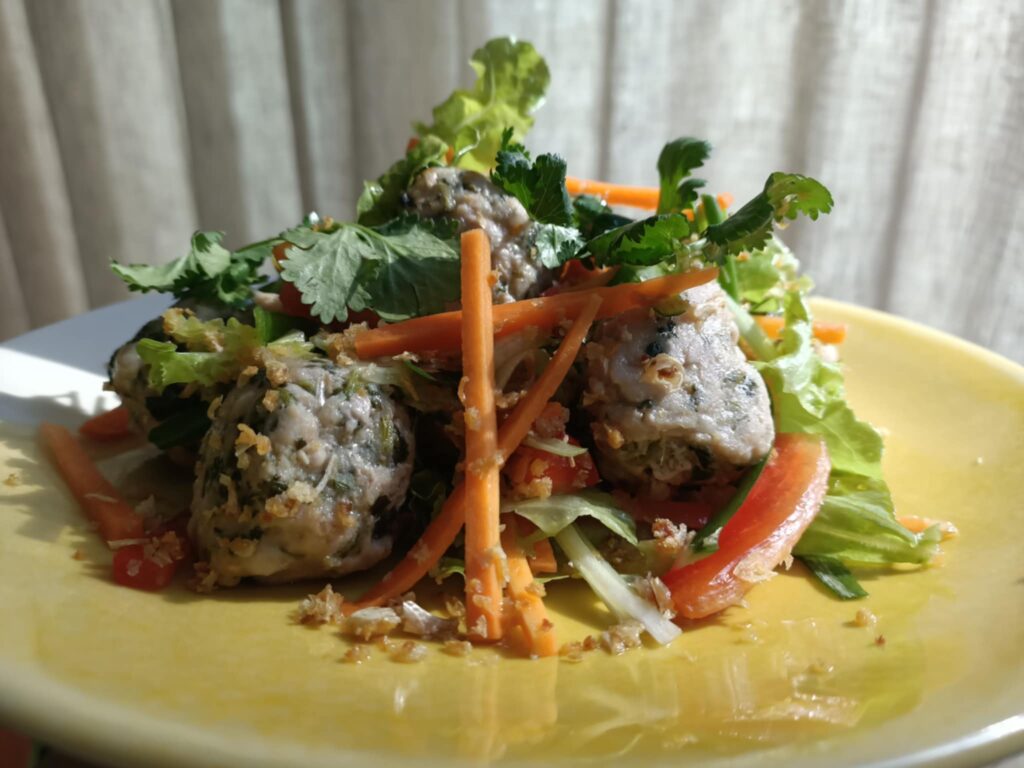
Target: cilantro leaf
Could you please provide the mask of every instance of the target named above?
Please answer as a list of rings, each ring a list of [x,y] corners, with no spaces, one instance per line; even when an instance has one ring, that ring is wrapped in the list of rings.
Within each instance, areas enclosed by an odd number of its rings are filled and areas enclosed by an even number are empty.
[[[657,213],[681,212],[685,208],[692,208],[697,196],[697,190],[706,184],[702,179],[688,178],[694,169],[701,166],[711,153],[710,143],[695,138],[683,137],[666,144],[659,155],[657,166],[660,179],[660,191]]]
[[[382,224],[402,214],[405,209],[402,203],[402,197],[412,180],[425,168],[444,164],[449,147],[447,143],[435,136],[425,136],[407,151],[406,155],[395,163],[376,180],[364,182],[364,189],[357,202],[358,223],[374,226]]]
[[[629,223],[601,234],[589,241],[585,247],[585,252],[593,256],[598,266],[627,265],[651,266],[670,259],[686,250],[686,240],[690,234],[690,227],[685,215],[672,213],[657,215]]]
[[[833,203],[832,196],[826,187],[814,179],[797,174],[775,172],[769,176],[762,191],[723,222],[708,227],[703,234],[711,245],[712,256],[719,253],[732,254],[763,248],[772,234],[774,223],[786,219],[795,219],[798,214],[805,214],[815,221],[821,213],[830,213]]]
[[[296,286],[313,314],[325,323],[348,318],[348,311],[372,310],[390,321],[441,311],[459,298],[459,255],[453,243],[437,237],[435,225],[425,224],[411,216],[391,223],[380,230],[358,224],[344,224],[320,239],[308,250],[293,250],[283,263],[282,278]]]
[[[485,173],[493,164],[505,127],[511,127],[515,138],[521,141],[533,123],[532,113],[543,103],[550,76],[547,64],[531,44],[507,38],[497,38],[489,41],[472,55],[470,64],[477,74],[476,82],[471,90],[456,90],[443,103],[433,108],[433,125],[416,124],[415,129],[421,137],[435,135],[453,148],[457,165]]]
[[[502,145],[496,157],[496,166],[491,174],[491,180],[520,201],[534,220],[542,223],[566,226],[572,224],[573,210],[565,184],[566,174],[566,161],[557,155],[544,154],[531,161],[530,155],[522,145],[511,141],[511,129],[507,129],[502,139]]]
[[[177,298],[185,297],[218,301],[234,306],[245,303],[251,296],[250,286],[261,280],[260,269],[275,241],[265,241],[253,244],[233,253],[221,245],[224,234],[220,232],[200,232],[192,236],[190,249],[187,254],[167,264],[157,265],[111,263],[111,269],[134,291],[147,292],[152,291],[173,293]]]
[[[544,266],[550,268],[556,268],[575,257],[580,250],[585,245],[576,228],[560,226],[553,224],[539,224],[534,227],[533,231],[532,244],[539,262]]]
[[[604,232],[630,223],[634,221],[628,217],[617,214],[604,201],[597,197],[589,195],[582,195],[573,199],[574,221],[581,234],[585,239],[589,240]]]

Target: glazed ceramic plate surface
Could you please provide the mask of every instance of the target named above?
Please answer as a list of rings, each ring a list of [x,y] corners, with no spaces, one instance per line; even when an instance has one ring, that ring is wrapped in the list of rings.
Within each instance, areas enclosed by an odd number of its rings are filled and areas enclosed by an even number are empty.
[[[309,587],[247,587],[199,597],[180,586],[155,595],[115,587],[107,577],[108,552],[86,528],[74,504],[33,443],[31,425],[43,418],[74,424],[104,404],[99,373],[108,353],[156,310],[154,301],[123,304],[23,338],[0,352],[0,479],[15,473],[18,485],[0,485],[0,720],[51,743],[101,761],[130,765],[316,766],[418,764],[452,766],[470,763],[663,765],[978,764],[1024,748],[1024,369],[971,345],[883,314],[819,299],[818,316],[850,324],[845,354],[850,399],[857,410],[888,433],[885,467],[900,513],[948,519],[960,529],[935,568],[860,574],[870,597],[846,603],[829,597],[797,566],[750,593],[747,606],[693,625],[669,648],[649,648],[615,657],[595,651],[576,664],[560,659],[529,661],[482,649],[460,659],[433,649],[422,664],[396,664],[379,649],[361,666],[340,661],[348,646],[333,629],[298,626],[289,617]],[[606,612],[580,584],[559,583],[549,589],[556,626],[565,641],[600,630]],[[852,620],[860,607],[879,618],[875,627],[857,627]]]

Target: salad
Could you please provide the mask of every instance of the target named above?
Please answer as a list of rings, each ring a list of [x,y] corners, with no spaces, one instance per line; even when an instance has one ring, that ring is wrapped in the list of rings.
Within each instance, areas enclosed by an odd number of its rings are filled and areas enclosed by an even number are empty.
[[[474,53],[475,86],[452,93],[415,132],[403,155],[377,179],[367,182],[351,219],[311,214],[293,228],[233,251],[218,232],[196,232],[186,255],[165,265],[111,265],[132,291],[171,293],[174,304],[113,353],[108,384],[124,404],[83,424],[83,435],[97,441],[140,432],[170,460],[195,470],[191,500],[183,514],[127,501],[93,464],[81,442],[61,428],[43,424],[41,436],[78,500],[114,550],[113,578],[126,586],[158,590],[191,557],[195,589],[229,588],[244,582],[333,581],[299,607],[301,621],[338,623],[363,640],[395,632],[444,640],[455,650],[499,640],[533,657],[580,651],[561,642],[543,598],[561,579],[583,579],[615,617],[600,637],[610,651],[676,639],[683,619],[702,619],[742,602],[754,587],[797,559],[840,600],[866,595],[853,570],[930,562],[944,531],[925,519],[898,519],[881,468],[882,436],[846,403],[839,355],[846,328],[815,322],[805,301],[812,284],[775,231],[800,215],[815,219],[833,207],[831,193],[815,179],[793,173],[771,173],[759,194],[739,207],[694,176],[712,151],[707,141],[685,137],[667,142],[656,161],[657,188],[628,187],[570,177],[563,158],[526,149],[527,136],[549,81],[548,67],[529,42],[493,39]],[[332,589],[341,576],[374,572],[366,592],[346,599]],[[440,607],[425,608],[411,593],[441,584]]]

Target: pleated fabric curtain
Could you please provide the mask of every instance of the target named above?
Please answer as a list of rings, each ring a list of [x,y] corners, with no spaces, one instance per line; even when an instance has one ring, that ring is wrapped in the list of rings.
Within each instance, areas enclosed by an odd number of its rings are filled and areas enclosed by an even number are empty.
[[[704,175],[715,189],[746,199],[774,169],[816,175],[833,190],[837,206],[830,218],[794,225],[785,235],[825,295],[885,309],[961,335],[1019,360],[1024,356],[1024,9],[1019,0],[912,2],[589,0],[17,0],[0,0],[0,339],[128,296],[106,268],[109,260],[162,262],[180,255],[196,228],[224,230],[231,245],[255,240],[293,224],[307,211],[350,217],[363,178],[374,177],[404,149],[412,119],[428,117],[430,107],[473,76],[464,62],[491,35],[513,35],[533,41],[552,67],[552,86],[528,145],[564,154],[573,174],[630,183],[653,184],[655,158],[665,140],[682,134],[709,138],[716,150]]]

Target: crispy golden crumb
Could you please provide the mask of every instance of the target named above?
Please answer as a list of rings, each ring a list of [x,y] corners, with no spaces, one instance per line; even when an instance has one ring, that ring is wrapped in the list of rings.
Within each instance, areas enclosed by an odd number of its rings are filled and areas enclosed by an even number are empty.
[[[264,518],[271,520],[275,518],[287,518],[295,515],[299,506],[315,501],[318,495],[317,491],[310,485],[303,481],[297,481],[282,493],[267,499],[264,506]]]
[[[873,612],[865,608],[861,608],[856,613],[853,624],[858,627],[873,627],[877,622],[877,617]]]
[[[442,651],[447,654],[458,657],[467,657],[472,651],[473,646],[469,641],[452,639],[444,642],[442,646]]]
[[[268,389],[265,393],[262,399],[262,406],[269,412],[274,412],[278,408],[280,396],[278,390],[272,389]]]
[[[217,578],[216,574],[211,568],[209,563],[204,561],[199,561],[194,564],[194,576],[189,582],[189,587],[195,591],[201,593],[207,593],[211,592],[216,588]]]
[[[237,378],[236,386],[240,387],[244,386],[260,371],[255,365],[249,365],[242,370]]]
[[[316,625],[325,624],[339,624],[344,617],[343,610],[344,597],[333,590],[332,585],[328,583],[319,593],[309,595],[304,599],[297,610],[297,619],[299,623]]]
[[[423,644],[412,640],[408,640],[401,643],[395,651],[391,655],[391,659],[397,662],[404,663],[417,663],[423,660],[427,654],[427,647]]]
[[[458,619],[464,618],[466,615],[466,608],[463,602],[457,597],[453,595],[449,595],[445,597],[445,610],[450,617]]]
[[[883,634],[879,634],[875,639],[875,645],[880,647],[884,647],[887,641],[885,636]]]
[[[369,660],[372,655],[371,649],[364,645],[356,645],[349,649],[342,657],[343,662],[357,665]]]
[[[637,621],[627,621],[613,626],[600,634],[601,643],[608,652],[613,655],[619,655],[630,649],[641,647],[642,643],[640,636],[644,627]]]
[[[401,622],[399,615],[391,608],[372,607],[359,610],[347,617],[342,625],[343,633],[353,635],[365,641],[378,636],[385,636],[398,627]]]
[[[224,399],[221,394],[212,400],[207,410],[207,417],[212,420],[216,417],[217,412],[222,404]]]
[[[288,367],[284,363],[274,360],[267,360],[265,365],[268,381],[275,387],[280,387],[288,383],[290,379],[290,375]]]
[[[584,650],[582,644],[576,640],[562,645],[559,651],[560,656],[567,661],[575,663],[579,662],[583,660]]]
[[[585,651],[592,651],[597,649],[599,642],[596,636],[591,635],[587,635],[582,642],[582,649]]]
[[[167,531],[162,536],[150,538],[144,546],[144,553],[146,558],[161,566],[165,566],[182,559],[184,555],[182,543],[174,531]]]
[[[11,487],[17,487],[21,482],[20,476],[16,472],[12,472],[7,475],[4,481],[4,485]]]
[[[86,557],[84,552],[80,549],[76,548],[72,554],[72,558],[76,560],[84,560]]]

